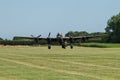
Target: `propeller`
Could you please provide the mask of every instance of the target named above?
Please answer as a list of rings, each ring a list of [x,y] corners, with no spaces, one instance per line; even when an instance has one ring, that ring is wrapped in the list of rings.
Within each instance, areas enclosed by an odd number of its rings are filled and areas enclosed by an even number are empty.
[[[33,34],[32,36],[31,34],[30,36],[34,38]]]
[[[32,35],[31,36],[34,40],[35,44],[38,44],[39,40],[39,37],[42,35],[39,35],[36,37]]]
[[[50,38],[51,32],[49,32],[48,37],[49,38]]]
[[[36,37],[32,35],[29,35],[34,38],[38,38],[42,35],[39,35]]]
[[[51,49],[51,37],[50,39],[51,32],[49,32],[47,40],[48,44],[48,49]]]
[[[38,35],[37,38],[38,38],[42,35]]]

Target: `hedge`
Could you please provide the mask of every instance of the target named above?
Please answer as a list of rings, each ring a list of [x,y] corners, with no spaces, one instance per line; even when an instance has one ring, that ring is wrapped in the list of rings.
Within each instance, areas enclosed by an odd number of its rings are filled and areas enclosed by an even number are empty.
[[[18,40],[0,40],[0,45],[42,45],[47,44],[47,42],[42,40],[37,43],[33,42],[35,41],[30,41]]]

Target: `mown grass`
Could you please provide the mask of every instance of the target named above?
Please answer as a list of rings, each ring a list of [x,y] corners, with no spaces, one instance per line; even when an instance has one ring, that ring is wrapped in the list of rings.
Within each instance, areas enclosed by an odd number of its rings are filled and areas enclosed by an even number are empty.
[[[80,46],[87,47],[92,47],[105,48],[120,48],[120,44],[110,43],[81,43]]]
[[[80,47],[76,47],[73,49],[69,49],[69,47],[66,48],[68,49],[63,49],[59,46],[53,46],[51,50],[48,50],[46,46],[31,47],[27,46],[0,46],[0,80],[119,80],[120,78],[120,49],[118,48],[100,48]]]

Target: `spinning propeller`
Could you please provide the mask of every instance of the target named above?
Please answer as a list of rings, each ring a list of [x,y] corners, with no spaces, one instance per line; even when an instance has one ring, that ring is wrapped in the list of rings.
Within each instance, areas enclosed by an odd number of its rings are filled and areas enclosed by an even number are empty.
[[[31,36],[34,40],[36,45],[39,41],[39,39],[41,35],[39,35],[36,37],[32,35]]]

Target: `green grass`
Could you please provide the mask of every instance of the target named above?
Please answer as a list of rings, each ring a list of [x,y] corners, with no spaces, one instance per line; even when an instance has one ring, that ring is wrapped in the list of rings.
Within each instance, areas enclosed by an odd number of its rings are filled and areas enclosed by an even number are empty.
[[[53,46],[51,50],[48,50],[46,46],[31,47],[25,46],[13,46],[15,47],[9,46],[0,46],[0,80],[120,80],[120,48],[100,48],[80,47],[74,47],[74,49],[69,49],[69,47],[66,48],[68,49],[63,49],[59,46]]]
[[[86,47],[92,47],[105,48],[120,48],[120,44],[110,43],[81,43],[80,47],[81,46]]]

